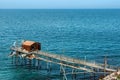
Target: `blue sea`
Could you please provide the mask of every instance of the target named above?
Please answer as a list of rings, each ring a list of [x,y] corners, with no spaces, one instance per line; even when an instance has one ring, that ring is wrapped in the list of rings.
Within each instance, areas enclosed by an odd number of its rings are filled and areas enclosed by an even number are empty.
[[[37,41],[41,43],[42,47],[42,51],[46,51],[51,53],[55,53],[61,55],[63,55],[79,59],[85,59],[90,62],[94,61],[99,63],[103,63],[104,61],[104,56],[107,56],[107,61],[109,65],[112,65],[118,67],[120,66],[120,10],[118,9],[67,9],[49,9],[39,9],[22,9],[1,9],[0,12],[0,80],[61,80],[58,75],[47,75],[42,73],[38,70],[30,70],[26,68],[21,67],[17,67],[12,64],[11,63],[11,58],[9,57],[8,56],[11,51],[10,52],[10,47],[13,43],[14,41],[29,40]]]

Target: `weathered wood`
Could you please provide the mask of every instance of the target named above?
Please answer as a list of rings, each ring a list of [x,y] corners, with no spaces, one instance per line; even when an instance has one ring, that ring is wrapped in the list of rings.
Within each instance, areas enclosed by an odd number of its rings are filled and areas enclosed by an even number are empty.
[[[19,46],[19,48],[15,47],[17,48],[11,48],[12,50],[26,54],[31,54],[40,55],[37,57],[38,56],[34,57],[39,60],[44,60],[42,61],[50,62],[56,64],[65,66],[76,69],[83,70],[89,72],[94,72],[94,71],[88,68],[86,68],[88,67],[86,66],[95,68],[108,71],[112,72],[117,71],[115,69],[111,68],[109,68],[107,64],[106,68],[104,68],[104,64],[102,64],[87,62],[86,60],[84,61],[85,60],[76,59],[68,57],[55,54],[45,52],[39,51],[27,52],[26,50],[22,50]],[[84,67],[72,65],[71,64],[74,64],[83,65],[87,67]],[[49,58],[52,58],[52,60],[47,59]],[[40,57],[40,56],[44,56],[45,57]],[[63,61],[66,62],[66,63],[63,63]],[[68,63],[72,63],[70,64],[66,64]],[[46,57],[48,58],[43,58]]]

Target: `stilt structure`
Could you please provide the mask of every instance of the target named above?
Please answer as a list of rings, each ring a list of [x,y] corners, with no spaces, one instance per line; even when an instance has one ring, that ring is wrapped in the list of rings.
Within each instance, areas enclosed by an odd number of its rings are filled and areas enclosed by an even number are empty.
[[[67,79],[67,75],[71,74],[72,75],[72,79],[75,80],[77,79],[77,74],[79,74],[83,73],[85,77],[86,76],[89,75],[86,73],[93,73],[94,78],[91,80],[95,80],[95,73],[109,73],[117,71],[117,70],[112,67],[111,69],[111,66],[107,64],[106,57],[104,63],[104,64],[97,63],[93,62],[88,62],[87,63],[86,58],[85,56],[85,60],[76,59],[72,58],[51,53],[47,53],[47,52],[40,51],[41,48],[40,43],[31,41],[27,41],[23,43],[22,46],[17,46],[17,47],[15,46],[11,47],[12,52],[13,53],[9,55],[12,56],[12,62],[15,61],[16,66],[18,63],[18,58],[22,58],[19,60],[21,60],[21,64],[23,65],[27,65],[27,64],[31,67],[33,66],[37,68],[37,69],[41,69],[42,67],[41,61],[42,62],[46,62],[46,66],[47,72],[51,72],[51,68],[53,69],[55,68],[52,68],[51,64],[59,65],[60,67],[60,74],[63,75],[63,79],[65,80],[69,80]],[[71,72],[67,72],[67,71],[65,67],[67,67],[71,69]],[[83,79],[85,79],[84,77]],[[79,71],[76,71],[77,70]]]

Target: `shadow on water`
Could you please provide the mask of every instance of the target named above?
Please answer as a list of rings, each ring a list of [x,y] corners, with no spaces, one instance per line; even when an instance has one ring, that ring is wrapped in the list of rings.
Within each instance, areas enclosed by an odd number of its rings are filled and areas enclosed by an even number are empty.
[[[18,73],[18,71],[14,72],[13,79],[16,80],[55,80],[53,79],[58,80],[56,79],[60,80],[60,76],[58,75],[48,75],[44,73],[38,71],[38,72],[35,71],[34,73],[31,69],[31,71],[29,70],[25,70],[27,71],[23,71]]]

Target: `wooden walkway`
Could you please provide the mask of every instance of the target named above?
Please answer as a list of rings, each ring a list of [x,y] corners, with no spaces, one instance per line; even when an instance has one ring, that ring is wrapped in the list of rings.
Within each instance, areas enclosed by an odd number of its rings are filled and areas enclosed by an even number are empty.
[[[120,71],[116,71],[118,72],[114,72],[109,75],[108,75],[104,78],[101,80],[120,80]]]
[[[40,51],[26,52],[28,51],[22,50],[19,46],[19,48],[12,47],[11,50],[22,53],[23,54],[27,54],[25,55],[32,54],[36,55],[36,57],[35,58],[39,60],[43,60],[43,61],[52,63],[60,65],[69,67],[75,69],[83,70],[89,72],[95,72],[94,68],[95,69],[97,69],[100,70],[98,69],[109,72],[114,72],[117,70],[112,67],[107,65],[105,66],[104,64],[94,63],[93,61],[93,63],[85,61],[85,60],[76,59],[68,57],[55,54],[51,53],[44,52]]]

